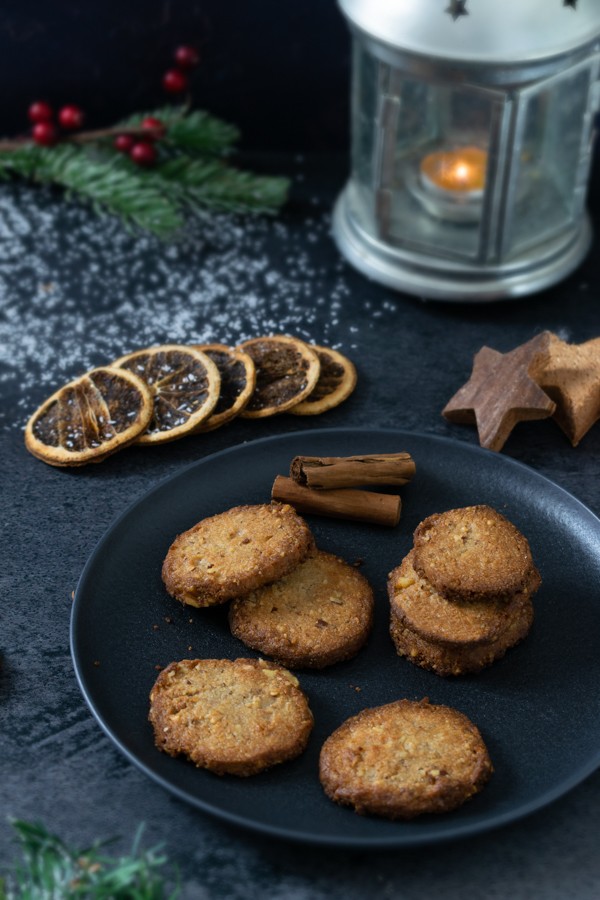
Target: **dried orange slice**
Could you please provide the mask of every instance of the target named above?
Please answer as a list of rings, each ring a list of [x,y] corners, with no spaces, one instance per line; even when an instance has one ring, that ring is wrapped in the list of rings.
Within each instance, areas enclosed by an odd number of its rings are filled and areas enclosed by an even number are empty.
[[[218,369],[221,377],[220,392],[216,406],[210,416],[196,430],[202,432],[213,430],[227,423],[237,416],[247,404],[254,390],[256,382],[256,372],[252,358],[246,353],[219,343],[194,345],[194,349],[204,352],[214,362]]]
[[[353,391],[357,382],[357,374],[354,364],[346,357],[338,351],[326,347],[311,345],[312,349],[317,353],[320,363],[320,376],[314,389],[306,399],[290,409],[289,412],[295,415],[317,415],[337,406],[347,399]]]
[[[288,410],[306,398],[316,386],[320,371],[320,363],[317,354],[305,343],[299,339],[287,336],[272,336],[252,339],[242,343],[238,348],[250,355],[256,367],[256,387],[247,405],[240,415],[244,418],[260,418],[274,415]]]
[[[93,370],[61,388],[43,403],[28,421],[25,431],[25,445],[32,454],[50,465],[59,466],[78,466],[101,461],[113,453],[134,442],[145,431],[152,417],[153,403],[151,392],[139,378],[128,371],[109,367],[102,367]]]
[[[138,350],[116,360],[113,365],[120,369],[134,373],[147,385],[153,397],[153,413],[150,423],[137,442],[141,444],[159,444],[177,439],[193,432],[195,428],[207,419],[217,403],[220,387],[220,374],[214,362],[202,352],[185,346],[172,344]]]

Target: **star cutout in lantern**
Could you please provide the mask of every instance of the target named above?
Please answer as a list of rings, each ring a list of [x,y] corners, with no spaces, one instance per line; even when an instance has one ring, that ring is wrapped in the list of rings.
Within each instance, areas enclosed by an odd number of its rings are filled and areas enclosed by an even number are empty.
[[[525,344],[505,354],[484,346],[475,356],[472,373],[468,382],[451,398],[441,414],[450,421],[463,424],[476,424],[481,446],[496,451],[500,450],[519,421],[549,418],[555,410],[555,404],[531,377],[530,371],[548,360],[549,332],[543,332]]]
[[[578,345],[566,343],[555,335],[550,335],[549,356],[539,371],[533,373],[536,382],[556,403],[555,420],[565,433],[575,447],[594,423],[600,419],[600,337]]]
[[[455,22],[460,17],[469,15],[466,5],[467,0],[450,0],[449,5],[446,9],[445,12],[452,16],[452,18]]]

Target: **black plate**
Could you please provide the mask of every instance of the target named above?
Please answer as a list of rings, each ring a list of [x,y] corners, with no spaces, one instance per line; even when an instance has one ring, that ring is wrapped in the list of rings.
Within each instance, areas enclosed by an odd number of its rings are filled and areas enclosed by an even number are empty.
[[[203,459],[154,488],[114,523],[89,559],[76,590],[71,626],[72,655],[81,690],[101,726],[127,758],[175,795],[223,819],[263,833],[321,845],[370,848],[417,846],[470,835],[511,822],[544,806],[574,787],[600,764],[600,620],[598,598],[600,579],[600,520],[571,495],[535,472],[505,457],[455,441],[391,430],[365,431],[346,429],[307,431],[254,441]],[[203,610],[182,607],[167,595],[160,577],[161,563],[174,536],[207,516],[239,504],[268,501],[275,474],[286,473],[294,455],[338,455],[408,450],[418,464],[415,480],[403,489],[403,515],[395,530],[308,516],[318,545],[351,561],[364,558],[362,570],[376,591],[376,626],[367,647],[353,660],[316,673],[298,673],[316,719],[308,750],[298,759],[251,778],[219,777],[155,750],[147,717],[149,692],[157,674],[156,667],[180,658],[256,656],[229,634],[225,607]],[[410,549],[414,527],[429,513],[476,503],[489,503],[510,518],[527,536],[544,582],[535,599],[536,619],[530,636],[503,659],[476,676],[443,679],[398,657],[389,638],[386,575]],[[319,749],[326,737],[350,714],[403,697],[424,698],[460,709],[480,727],[496,769],[484,791],[451,815],[423,817],[405,824],[361,816],[326,799],[317,778]]]

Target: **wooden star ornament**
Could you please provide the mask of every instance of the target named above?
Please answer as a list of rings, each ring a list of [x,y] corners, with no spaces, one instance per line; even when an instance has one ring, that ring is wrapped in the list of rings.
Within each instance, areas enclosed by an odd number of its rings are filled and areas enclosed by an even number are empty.
[[[539,386],[530,374],[533,369],[541,368],[548,358],[550,333],[544,332],[528,342],[505,354],[484,346],[475,354],[471,379],[451,398],[441,414],[451,422],[463,424],[476,424],[481,446],[496,451],[502,448],[516,424],[521,421],[543,419],[551,416],[555,409],[555,402]]]
[[[579,345],[566,343],[553,334],[549,334],[548,358],[538,367],[533,375],[537,384],[557,403],[553,418],[566,434],[573,446],[577,445],[594,423],[600,419],[600,338],[595,338]]]

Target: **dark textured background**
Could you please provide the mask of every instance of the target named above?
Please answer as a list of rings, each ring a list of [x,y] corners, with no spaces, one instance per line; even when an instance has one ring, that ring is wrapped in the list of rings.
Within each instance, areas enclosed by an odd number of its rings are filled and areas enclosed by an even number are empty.
[[[31,100],[44,99],[58,107],[67,102],[79,103],[87,112],[90,125],[107,125],[137,109],[153,108],[167,99],[161,89],[162,73],[171,66],[173,48],[184,42],[198,47],[202,62],[192,81],[195,104],[240,125],[244,148],[294,151],[344,149],[347,132],[346,102],[350,39],[334,0],[306,0],[294,4],[268,0],[251,3],[244,0],[188,0],[105,0],[86,3],[81,0],[30,0],[22,3],[11,0],[0,8],[0,74],[4,88],[2,131],[9,135],[27,127],[26,110]]]
[[[0,864],[5,868],[16,854],[6,817],[39,818],[67,839],[84,844],[98,837],[121,836],[115,848],[126,850],[140,821],[145,823],[145,845],[161,842],[182,873],[185,898],[245,898],[260,895],[270,900],[380,897],[410,900],[442,894],[450,900],[597,898],[600,884],[597,844],[600,779],[598,773],[547,809],[522,822],[463,843],[408,852],[372,854],[308,850],[234,830],[186,806],[149,781],[114,749],[87,709],[75,682],[68,647],[70,596],[90,552],[115,517],[160,480],[200,457],[254,437],[325,426],[395,426],[476,443],[475,430],[447,424],[439,411],[469,375],[472,356],[484,343],[506,352],[547,327],[576,343],[600,335],[598,238],[580,270],[558,286],[530,299],[482,306],[420,302],[368,282],[342,262],[329,236],[329,211],[346,175],[347,37],[333,3],[209,3],[3,4],[0,19],[5,131],[18,130],[26,103],[42,94],[52,101],[79,100],[98,125],[138,107],[163,101],[152,80],[164,67],[174,43],[197,40],[206,61],[197,76],[197,102],[241,125],[247,148],[284,153],[262,159],[266,171],[288,171],[294,182],[292,202],[273,223],[217,221],[178,248],[165,249],[50,193],[21,187],[3,188],[0,206],[0,422],[2,499],[0,746]],[[66,378],[142,343],[221,337],[232,342],[251,333],[293,329],[304,337],[337,345],[357,362],[360,382],[352,399],[316,422],[284,416],[259,423],[238,421],[221,431],[147,451],[131,449],[98,466],[70,472],[49,468],[24,451],[21,429],[29,413]],[[600,513],[600,424],[573,450],[553,421],[519,425],[502,451],[548,476]],[[564,621],[577,614],[577,561],[573,559],[573,590]],[[592,218],[600,235],[597,166],[591,196]],[[597,695],[573,701],[598,704]]]

